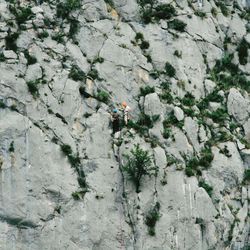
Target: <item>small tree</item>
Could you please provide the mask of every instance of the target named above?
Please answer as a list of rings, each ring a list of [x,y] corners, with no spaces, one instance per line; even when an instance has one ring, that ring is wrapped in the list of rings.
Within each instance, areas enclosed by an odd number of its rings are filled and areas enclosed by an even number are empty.
[[[139,144],[136,144],[133,149],[130,151],[132,155],[125,155],[126,159],[128,160],[126,165],[124,167],[123,165],[123,170],[127,173],[129,178],[134,184],[136,188],[137,193],[141,192],[139,190],[141,179],[144,175],[146,175],[150,176],[156,173],[157,169],[155,166],[151,166],[152,164],[152,160],[150,154],[149,156],[149,152],[140,148]]]

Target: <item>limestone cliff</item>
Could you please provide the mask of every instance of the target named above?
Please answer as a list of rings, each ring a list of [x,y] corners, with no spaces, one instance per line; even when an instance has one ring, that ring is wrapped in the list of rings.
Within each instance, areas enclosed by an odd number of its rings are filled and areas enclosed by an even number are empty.
[[[31,1],[0,0],[0,212],[0,250],[89,250],[127,249],[132,250],[167,250],[250,249],[250,186],[250,22],[250,2],[241,0],[172,0],[41,0]],[[155,171],[154,175],[142,177],[138,193],[123,167],[128,163],[126,157],[137,144],[149,154]],[[132,109],[132,120],[127,127],[123,127],[119,141],[113,139],[110,121],[110,113],[114,107],[118,107],[122,101],[126,101]]]

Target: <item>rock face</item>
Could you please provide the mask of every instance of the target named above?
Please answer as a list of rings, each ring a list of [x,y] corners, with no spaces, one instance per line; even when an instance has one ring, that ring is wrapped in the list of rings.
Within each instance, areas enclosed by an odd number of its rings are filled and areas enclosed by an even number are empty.
[[[156,1],[151,5],[145,1],[127,0],[109,0],[87,1],[83,0],[47,1],[12,1],[0,0],[0,209],[0,250],[28,249],[107,250],[113,249],[142,250],[188,250],[200,250],[219,249],[245,250],[250,248],[250,203],[249,169],[250,159],[250,76],[249,1],[183,1]],[[143,175],[137,191],[124,167],[136,144],[149,154],[153,175]],[[110,113],[116,107],[122,121],[121,101],[126,101],[131,109],[129,115],[131,122],[121,129],[120,135],[112,133]]]

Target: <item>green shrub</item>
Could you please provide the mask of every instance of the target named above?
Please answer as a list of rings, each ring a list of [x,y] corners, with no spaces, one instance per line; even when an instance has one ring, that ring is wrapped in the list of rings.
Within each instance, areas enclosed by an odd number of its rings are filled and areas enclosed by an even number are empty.
[[[202,19],[206,17],[206,13],[199,10],[196,10],[194,13],[195,15],[201,17]]]
[[[143,40],[140,45],[140,48],[143,50],[148,49],[150,45],[148,41],[145,41]]]
[[[0,52],[0,62],[4,62],[5,61],[5,57],[3,53],[4,52]]]
[[[196,157],[193,157],[189,158],[186,164],[185,172],[188,177],[196,175],[196,174],[201,175],[201,170],[200,172],[199,165],[200,163],[198,158]]]
[[[191,106],[195,105],[196,101],[195,102],[195,97],[190,93],[186,93],[181,101],[183,105],[187,106]]]
[[[64,42],[64,38],[63,40],[65,34],[62,32],[57,32],[51,36],[52,40],[54,40],[58,42],[59,43],[63,43]]]
[[[72,193],[72,196],[74,200],[83,200],[84,196],[85,196],[86,192],[85,190],[80,190],[82,191],[77,191]]]
[[[75,81],[84,81],[85,79],[85,73],[77,66],[76,65],[72,65],[70,72],[68,76],[71,79]]]
[[[217,110],[213,111],[207,115],[215,122],[221,124],[225,123],[224,122],[228,117],[227,110],[224,108],[218,108]]]
[[[204,188],[210,197],[211,197],[213,189],[210,185],[208,185],[204,180],[200,180],[202,181],[199,181],[199,187],[200,187]]]
[[[218,13],[216,8],[212,7],[211,10],[211,14],[212,12],[213,17],[216,17]]]
[[[99,90],[96,96],[94,97],[101,102],[103,102],[107,104],[109,103],[110,99],[110,97],[108,93],[102,90]]]
[[[136,33],[135,39],[137,43],[139,40],[144,40],[144,37],[142,33],[138,32],[139,33]]]
[[[173,29],[178,31],[183,32],[185,31],[185,28],[187,24],[180,20],[176,19],[173,20],[168,22],[168,27],[169,29]]]
[[[75,10],[81,7],[81,0],[66,0],[65,2],[61,2],[58,4],[57,5],[57,12],[56,10],[57,17],[62,18],[64,19],[69,17],[70,12]]]
[[[170,4],[159,4],[161,5],[157,5],[154,9],[154,13],[153,13],[156,20],[160,20],[162,19],[164,20],[169,19],[175,15],[176,15],[176,11],[174,7]]]
[[[182,56],[182,52],[177,50],[175,50],[174,53],[175,56],[179,58],[183,57]]]
[[[19,5],[18,4],[17,8],[12,5],[9,5],[9,8],[12,14],[14,14],[16,18],[16,21],[19,26],[24,23],[32,17],[33,17],[33,14],[31,10],[31,7],[27,6],[29,7],[22,7]]]
[[[49,33],[45,30],[40,33],[38,33],[38,38],[42,39],[45,38],[49,37]]]
[[[216,88],[214,91],[209,94],[198,103],[197,106],[201,111],[203,111],[208,108],[209,102],[221,102],[223,101],[223,97],[222,96],[218,94],[218,90]]]
[[[37,61],[36,57],[30,55],[28,50],[25,50],[24,53],[24,55],[27,60],[27,65],[31,65],[36,63]]]
[[[104,0],[106,4],[107,4],[112,8],[116,7],[114,5],[114,4],[113,0]]]
[[[173,110],[169,115],[169,117],[163,121],[163,127],[166,128],[173,126],[179,127],[181,129],[183,127],[184,123],[183,121],[178,121],[174,114]]]
[[[19,33],[15,32],[17,33],[11,33],[9,29],[7,36],[5,38],[5,42],[6,50],[12,50],[16,52],[17,50],[16,40],[18,39],[19,35]]]
[[[69,37],[73,39],[79,30],[79,24],[80,22],[78,20],[74,19],[69,19],[70,25],[69,33]]]
[[[123,167],[123,171],[127,173],[129,179],[134,183],[136,190],[137,194],[138,193],[140,192],[139,187],[140,189],[141,180],[143,176],[148,176],[155,175],[157,170],[157,168],[153,166],[152,165],[152,158],[149,154],[149,152],[140,148],[139,144],[138,144],[133,147],[135,148],[131,150],[131,155],[124,155],[127,159],[127,163]]]
[[[226,5],[223,1],[217,1],[216,4],[219,8],[220,7],[222,14],[227,17],[229,15],[229,11]]]
[[[206,147],[202,149],[200,155],[199,165],[207,169],[209,167],[210,167],[212,161],[214,157],[213,153],[212,152],[211,147]]]
[[[72,150],[70,145],[66,144],[62,144],[64,145],[61,145],[61,151],[67,156],[71,155],[72,154]]]
[[[166,62],[165,66],[165,70],[166,74],[170,77],[174,77],[176,73],[176,71],[174,67],[168,62]]]
[[[15,151],[14,146],[14,141],[12,141],[9,148],[9,152],[14,152]]]
[[[158,202],[157,201],[155,205],[152,209],[151,208],[148,212],[145,217],[145,223],[148,227],[148,229],[149,235],[154,236],[155,234],[155,227],[156,223],[160,218],[160,212],[159,214],[160,208],[160,203]]]
[[[140,90],[140,96],[145,96],[151,93],[154,93],[155,92],[155,88],[154,87],[146,86],[145,87],[141,87]]]
[[[237,48],[238,53],[239,61],[241,65],[246,65],[248,61],[248,49],[250,48],[250,44],[244,39],[246,38],[243,38]]]
[[[0,108],[3,109],[7,107],[3,100],[0,100]]]
[[[26,83],[28,87],[29,92],[34,96],[32,97],[37,97],[39,95],[38,86],[40,82],[39,80],[34,80],[36,81],[30,81],[26,82]]]
[[[93,80],[98,79],[96,80],[101,80],[101,78],[100,78],[97,70],[96,69],[92,69],[88,72],[87,76],[93,79]]]
[[[98,56],[98,57],[95,58],[92,63],[94,64],[97,63],[103,63],[104,62],[104,58]]]
[[[243,183],[245,184],[250,183],[250,169],[246,169],[244,172]]]
[[[171,134],[171,129],[169,127],[165,127],[167,128],[164,128],[163,133],[163,137],[166,139],[170,138]]]

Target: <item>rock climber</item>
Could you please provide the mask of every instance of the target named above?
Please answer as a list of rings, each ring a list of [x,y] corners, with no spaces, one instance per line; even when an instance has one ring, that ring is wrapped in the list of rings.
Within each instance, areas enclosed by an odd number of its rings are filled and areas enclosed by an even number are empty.
[[[111,118],[112,124],[113,132],[114,136],[117,132],[120,132],[120,120],[118,112],[119,111],[115,108],[114,107],[112,114],[111,113]]]
[[[127,125],[129,120],[130,120],[130,116],[129,111],[130,113],[131,109],[124,100],[122,103],[122,108],[123,112],[124,120],[125,125]]]

